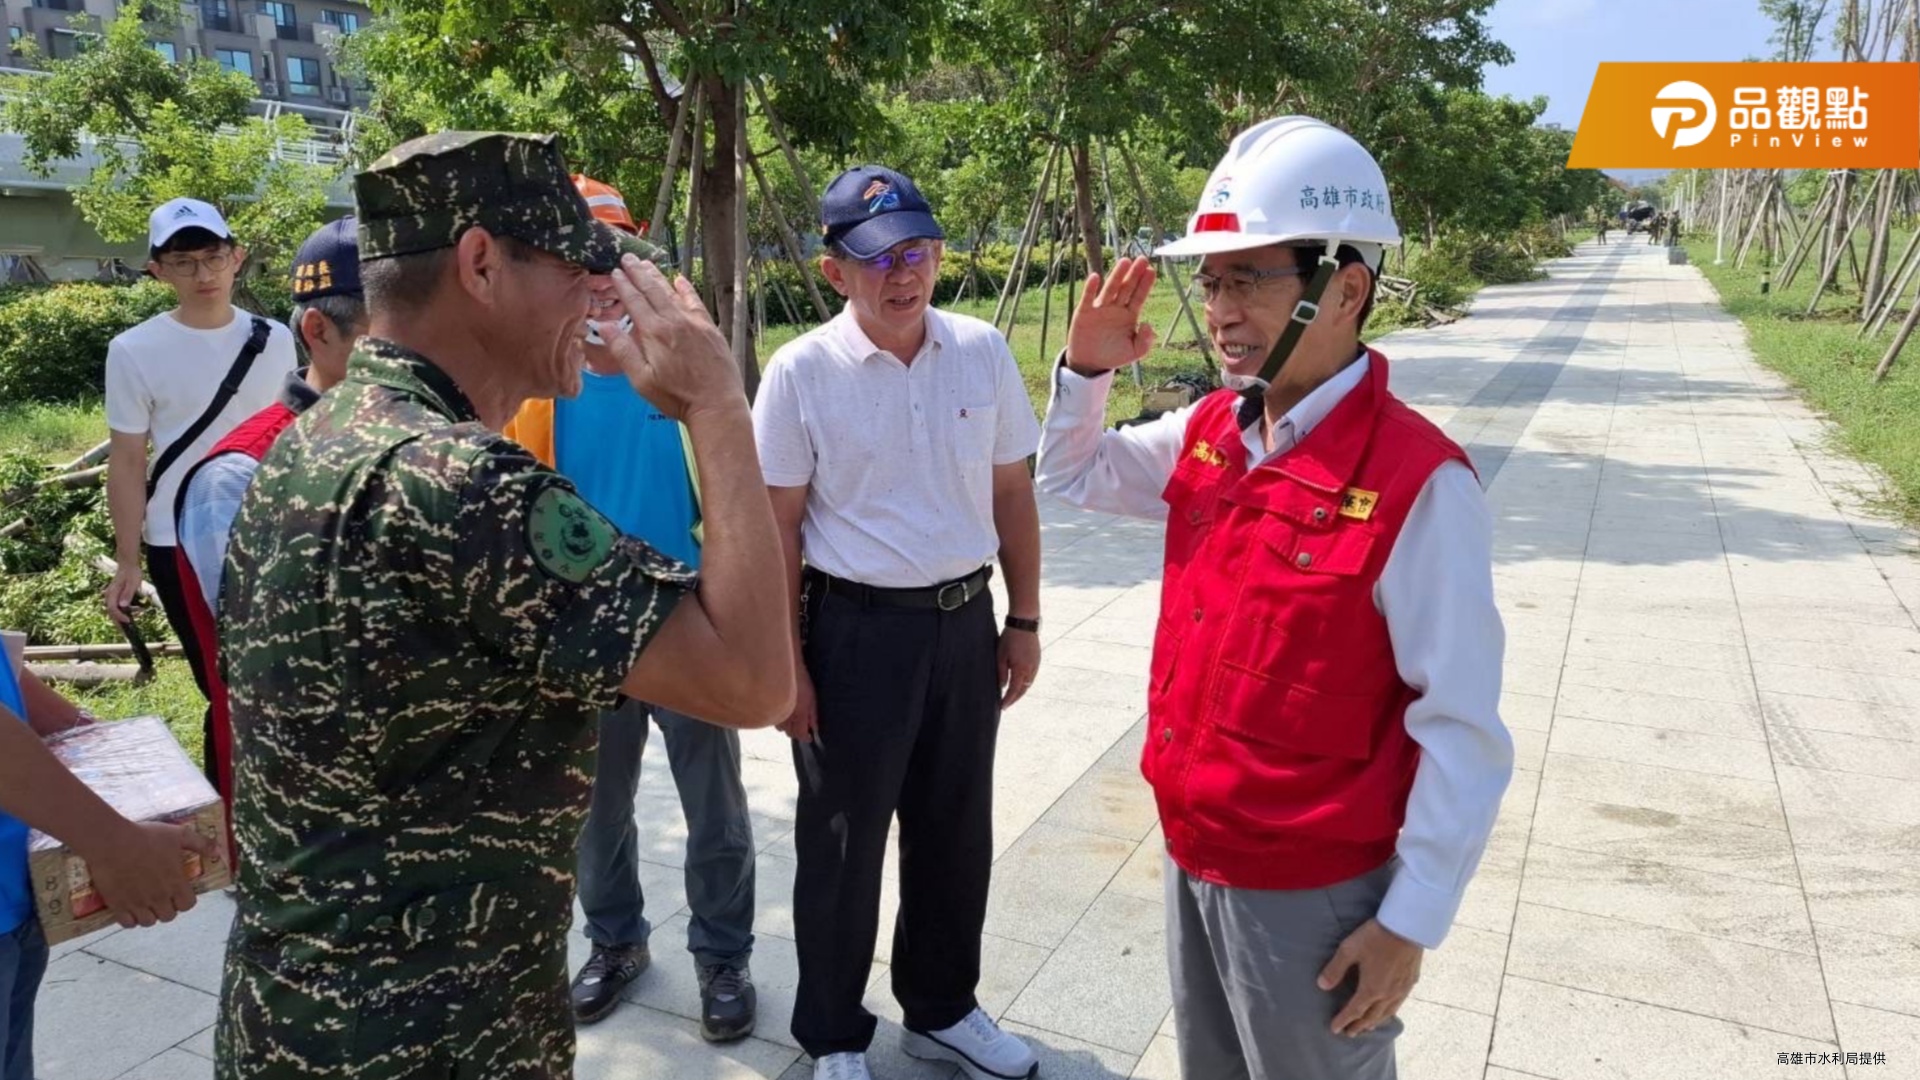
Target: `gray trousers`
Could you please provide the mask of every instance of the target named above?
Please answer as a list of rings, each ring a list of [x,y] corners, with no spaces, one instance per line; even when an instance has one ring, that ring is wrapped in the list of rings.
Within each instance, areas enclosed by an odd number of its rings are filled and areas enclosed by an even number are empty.
[[[1344,938],[1376,914],[1398,862],[1394,860],[1372,872],[1326,888],[1293,890],[1249,890],[1215,885],[1191,878],[1170,857],[1165,864],[1166,933],[1180,1064],[1185,1080],[1395,1080],[1394,1041],[1404,1026],[1397,1017],[1365,1035],[1349,1038],[1331,1033],[1331,1021],[1354,993],[1357,971],[1332,992],[1319,990],[1315,980]]]
[[[646,943],[653,928],[644,915],[644,897],[638,877],[639,842],[634,808],[650,717],[662,730],[671,769],[689,829],[683,873],[691,916],[688,947],[699,964],[745,962],[753,943],[755,856],[736,732],[627,698],[600,717],[598,759],[588,820],[581,835],[579,853],[579,897],[586,916],[586,936],[595,943],[610,946]]]

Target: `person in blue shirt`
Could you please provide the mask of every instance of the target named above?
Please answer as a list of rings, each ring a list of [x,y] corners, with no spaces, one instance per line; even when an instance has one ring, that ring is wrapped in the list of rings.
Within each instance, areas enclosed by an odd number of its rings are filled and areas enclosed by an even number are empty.
[[[114,811],[58,762],[41,738],[93,721],[91,717],[49,689],[22,666],[0,630],[0,1080],[33,1080],[32,1043],[35,999],[48,962],[48,947],[35,912],[28,870],[27,843],[30,826],[62,840],[85,860],[97,890],[124,927],[168,921],[195,905],[183,859],[183,849],[214,856],[214,845],[183,825],[132,823]]]
[[[650,966],[650,922],[644,917],[634,805],[650,720],[660,727],[688,826],[685,880],[691,916],[688,946],[693,955],[701,994],[701,1036],[711,1042],[742,1039],[754,1030],[757,1000],[748,965],[753,941],[755,857],[736,732],[629,698],[600,718],[598,759],[589,816],[579,841],[579,895],[593,951],[571,987],[576,1021],[598,1022],[617,1006],[621,990]],[[700,559],[698,478],[681,426],[635,394],[598,334],[623,332],[617,324],[590,325],[581,392],[572,399],[529,401],[504,432],[572,481],[581,495],[624,532],[697,569]],[[632,235],[640,234],[616,189],[583,176],[574,180],[597,218]],[[599,300],[610,311],[611,295]]]

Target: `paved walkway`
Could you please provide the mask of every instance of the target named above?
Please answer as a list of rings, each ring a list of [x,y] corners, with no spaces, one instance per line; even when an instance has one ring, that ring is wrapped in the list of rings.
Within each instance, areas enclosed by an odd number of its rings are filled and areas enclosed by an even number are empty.
[[[1487,856],[1454,930],[1406,1007],[1401,1072],[1414,1080],[1920,1076],[1920,540],[1872,514],[1872,474],[1825,448],[1829,431],[1753,358],[1695,269],[1667,266],[1659,248],[1585,246],[1543,282],[1486,290],[1468,321],[1388,339],[1396,388],[1472,449],[1499,516],[1497,578],[1508,630],[1506,711],[1520,764]],[[1176,1077],[1161,929],[1158,835],[1153,805],[1135,769],[1157,584],[1155,527],[1045,508],[1047,665],[1032,695],[1005,718],[998,769],[996,866],[981,992],[986,1007],[1042,1048],[1045,1078]],[[639,804],[657,962],[616,1014],[580,1035],[582,1079],[808,1077],[810,1069],[785,1032],[796,978],[790,902],[794,784],[783,737],[760,732],[745,739],[759,860],[759,1037],[724,1049],[703,1046],[687,1016],[696,1003],[679,870],[684,829],[661,753],[649,755]],[[40,1004],[42,1080],[204,1080],[228,905],[218,899],[167,929],[111,933],[59,951]],[[875,1073],[884,1080],[952,1075],[901,1057],[891,1021],[876,1042]],[[883,933],[869,1006],[893,1019]],[[1817,1064],[1836,1053],[1884,1055],[1884,1065]],[[1796,1052],[1816,1064],[1776,1064]]]

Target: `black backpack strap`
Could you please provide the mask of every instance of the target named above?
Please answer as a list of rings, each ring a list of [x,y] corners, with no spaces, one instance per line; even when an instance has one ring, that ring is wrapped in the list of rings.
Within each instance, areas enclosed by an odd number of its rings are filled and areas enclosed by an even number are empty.
[[[235,395],[247,376],[254,361],[264,349],[269,339],[271,324],[256,314],[253,318],[249,337],[230,367],[215,394],[204,411],[187,430],[161,453],[151,470],[147,481],[146,494],[150,502],[164,474],[216,419]]]

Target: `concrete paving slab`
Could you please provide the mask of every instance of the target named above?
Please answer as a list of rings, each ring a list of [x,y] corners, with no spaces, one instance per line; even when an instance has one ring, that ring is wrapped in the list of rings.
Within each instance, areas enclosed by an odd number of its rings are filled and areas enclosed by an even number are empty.
[[[994,866],[994,892],[989,899],[987,932],[1050,949],[1059,946],[1136,849],[1137,841],[1038,823],[1022,836]]]
[[[1651,692],[1570,684],[1563,686],[1553,709],[1557,716],[1764,742],[1765,736],[1760,708],[1755,704],[1706,701]],[[1682,649],[1694,647],[1691,643],[1662,642],[1667,648]]]
[[[177,1048],[189,1053],[206,1058],[210,1060],[214,1057],[214,1037],[215,1027],[211,1025],[179,1044]]]
[[[1009,1019],[1136,1055],[1144,1054],[1172,1003],[1166,980],[1166,959],[1161,904],[1108,893],[1097,900],[1008,1010]]]
[[[1423,1001],[1490,1016],[1494,1015],[1509,946],[1509,935],[1462,926],[1451,931],[1440,949],[1428,952],[1423,959],[1420,979],[1413,991],[1413,997]]]
[[[1907,938],[1825,924],[1816,916],[1815,931],[1830,1000],[1860,1005],[1920,1018],[1920,938]]]
[[[1895,1071],[1920,1061],[1920,1018],[1847,1003],[1836,1003],[1833,1008],[1835,1021],[1840,1031],[1840,1046],[1846,1051],[1871,1055],[1872,1063],[1848,1067],[1848,1076],[1865,1076],[1884,1075],[1881,1070]]]
[[[1117,1049],[1083,1041],[1067,1035],[1015,1022],[1006,1022],[1006,1029],[1026,1040],[1039,1058],[1039,1074],[1050,1080],[1120,1080],[1131,1075],[1140,1057]]]
[[[755,1037],[725,1045],[709,1044],[700,1039],[695,1021],[638,1005],[624,1005],[600,1023],[577,1032],[576,1080],[648,1080],[669,1075],[677,1080],[746,1080],[778,1077],[801,1055],[794,1049]]]
[[[1536,842],[1529,847],[1522,901],[1809,955],[1815,952],[1804,899],[1798,888],[1559,848]]]
[[[1684,1075],[1704,1077],[1818,1077],[1838,1080],[1846,1073],[1843,1065],[1778,1065],[1776,1055],[1782,1052],[1835,1052],[1839,1045],[1749,1027],[1722,1020],[1510,976],[1506,980],[1488,1063],[1558,1080],[1671,1080],[1681,1059]]]
[[[165,932],[157,932],[160,928],[140,928],[100,938],[85,949],[87,953],[217,996],[220,990],[226,944],[233,918],[234,906],[226,891],[198,896],[195,908],[165,925]]]
[[[1438,1080],[1474,1080],[1482,1076],[1485,1068],[1494,1016],[1450,1007],[1415,998],[1408,1001],[1401,1010],[1400,1017],[1406,1026],[1396,1048],[1400,1070],[1408,1077],[1434,1078]]]
[[[1542,794],[1570,798],[1579,798],[1737,824],[1786,829],[1786,820],[1777,786],[1770,780],[1751,780],[1670,769],[1638,763],[1549,752],[1542,776]]]
[[[1790,815],[1801,813],[1829,813],[1920,827],[1920,782],[1892,779],[1841,771],[1804,768],[1782,764],[1776,768],[1782,799]]]
[[[1904,709],[1791,694],[1761,693],[1760,698],[1762,714],[1769,723],[1787,725],[1808,730],[1831,732],[1911,742],[1920,741],[1920,715]]]
[[[1533,840],[1558,847],[1797,887],[1801,880],[1789,835],[1779,829],[1717,821],[1641,807],[1544,795],[1535,807]]]
[[[1783,765],[1851,773],[1904,781],[1920,781],[1920,742],[1810,730],[1786,725],[1773,725],[1768,729],[1775,760]]]
[[[1156,1036],[1146,1053],[1141,1058],[1131,1076],[1133,1080],[1182,1080],[1179,1066],[1177,1044],[1173,1039],[1163,1036]]]
[[[1835,1039],[1820,960],[1814,955],[1784,951],[1523,902],[1519,909],[1506,974],[1829,1042]]]
[[[215,1018],[216,996],[82,952],[71,954],[49,965],[38,999],[35,1024],[36,1074],[41,1080],[110,1080],[149,1061],[213,1024]],[[101,1037],[110,1017],[112,1038]]]
[[[120,1076],[117,1080],[212,1080],[214,1068],[212,1061],[177,1049],[169,1049]]]

